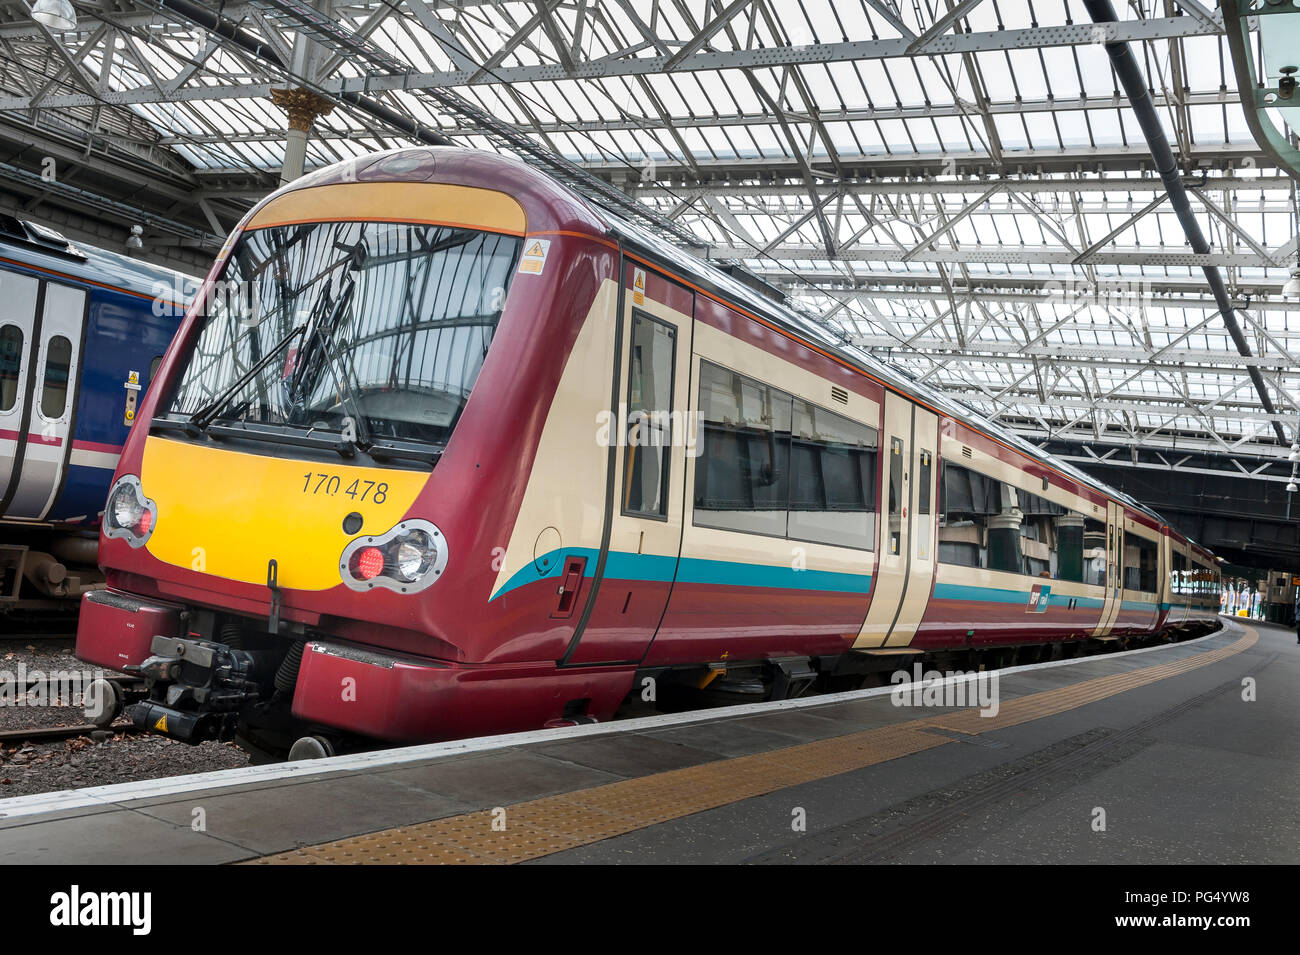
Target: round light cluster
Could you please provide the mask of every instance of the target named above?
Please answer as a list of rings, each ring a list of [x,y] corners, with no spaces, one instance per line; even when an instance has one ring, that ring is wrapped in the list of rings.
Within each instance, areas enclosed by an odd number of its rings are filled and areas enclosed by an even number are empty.
[[[364,590],[382,587],[404,593],[413,593],[430,585],[441,574],[446,562],[445,542],[438,528],[426,521],[413,520],[404,522],[381,536],[357,538],[345,549],[340,565],[343,580],[351,589]]]
[[[114,485],[110,491],[104,514],[104,532],[107,537],[125,539],[131,547],[140,547],[147,541],[156,524],[157,510],[155,503],[144,496],[138,477],[124,474]]]

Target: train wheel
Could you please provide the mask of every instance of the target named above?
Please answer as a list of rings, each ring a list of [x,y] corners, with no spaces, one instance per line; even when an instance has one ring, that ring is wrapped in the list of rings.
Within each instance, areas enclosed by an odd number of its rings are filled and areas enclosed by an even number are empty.
[[[335,750],[333,744],[323,736],[305,736],[295,741],[291,747],[287,757],[289,761],[323,758],[335,755]]]
[[[112,681],[100,678],[91,682],[85,691],[83,712],[87,720],[98,727],[108,727],[122,714],[124,706],[124,695],[118,684]]]

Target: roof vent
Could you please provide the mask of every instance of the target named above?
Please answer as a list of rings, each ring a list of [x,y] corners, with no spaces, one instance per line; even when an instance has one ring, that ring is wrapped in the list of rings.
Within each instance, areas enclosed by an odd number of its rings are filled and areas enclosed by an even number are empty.
[[[19,219],[11,215],[0,213],[0,237],[23,243],[50,252],[73,256],[84,260],[84,255],[62,235],[54,230],[34,222]]]
[[[713,263],[718,269],[754,291],[782,303],[788,303],[789,298],[784,290],[768,282],[739,262],[719,261]]]

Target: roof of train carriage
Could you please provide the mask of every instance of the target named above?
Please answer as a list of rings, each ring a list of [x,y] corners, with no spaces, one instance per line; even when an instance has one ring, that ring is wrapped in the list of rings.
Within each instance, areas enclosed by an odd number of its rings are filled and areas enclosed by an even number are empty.
[[[117,289],[152,299],[162,294],[160,283],[170,290],[175,298],[188,302],[198,287],[200,279],[165,267],[153,265],[109,250],[69,240],[59,232],[34,222],[3,216],[0,220],[0,253],[12,259],[44,271],[64,274],[85,281]]]
[[[869,352],[838,337],[816,319],[759,292],[713,265],[610,211],[599,203],[594,203],[600,216],[606,220],[612,233],[622,241],[637,247],[670,268],[717,290],[721,295],[795,335],[805,338],[849,364],[897,388],[914,394],[932,407],[1077,480],[1102,492],[1164,525],[1169,523],[1150,507],[1044,451],[949,396],[940,393],[913,378],[905,372],[881,361]]]

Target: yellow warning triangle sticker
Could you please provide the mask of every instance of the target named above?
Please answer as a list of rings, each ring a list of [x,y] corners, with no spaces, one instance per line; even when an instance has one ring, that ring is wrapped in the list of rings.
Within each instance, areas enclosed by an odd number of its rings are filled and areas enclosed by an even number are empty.
[[[645,281],[644,274],[638,271],[635,276],[634,287],[640,289],[644,289],[645,285]]]
[[[154,729],[163,732],[167,732],[168,727],[167,726],[166,715],[163,715],[155,724]]]
[[[533,246],[524,254],[528,256],[542,256],[544,253],[540,242],[535,242]]]

